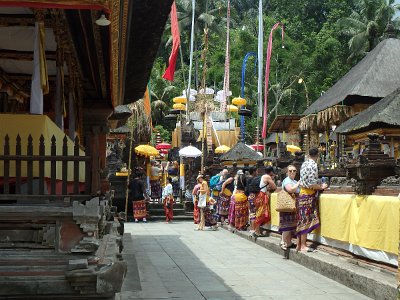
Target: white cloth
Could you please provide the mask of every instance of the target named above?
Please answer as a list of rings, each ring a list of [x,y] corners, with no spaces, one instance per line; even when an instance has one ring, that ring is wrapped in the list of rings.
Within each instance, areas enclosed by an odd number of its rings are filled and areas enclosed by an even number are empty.
[[[173,188],[171,184],[169,182],[164,188],[162,192],[162,197],[163,201],[167,196],[169,196],[173,195]]]
[[[199,197],[198,203],[198,207],[202,208],[206,207],[206,203],[207,195],[205,194],[200,194]]]

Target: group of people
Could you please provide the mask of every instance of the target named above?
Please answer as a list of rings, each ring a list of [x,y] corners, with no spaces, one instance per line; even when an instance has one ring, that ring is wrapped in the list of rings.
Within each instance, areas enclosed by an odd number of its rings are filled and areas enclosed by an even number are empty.
[[[250,168],[247,175],[240,169],[234,175],[225,169],[218,174],[210,178],[210,186],[202,174],[197,177],[197,182],[192,191],[194,210],[193,216],[194,222],[197,226],[196,230],[204,230],[206,226],[216,231],[219,223],[228,225],[239,230],[249,230],[256,237],[263,236],[261,226],[271,221],[270,200],[270,193],[276,190],[275,175],[273,166],[268,166],[263,170],[263,174],[259,174],[260,170],[255,168]],[[281,248],[285,250],[295,247],[298,251],[313,252],[306,244],[307,234],[320,226],[320,221],[318,207],[318,194],[329,186],[325,183],[318,179],[318,170],[317,161],[319,157],[319,152],[317,148],[310,148],[308,157],[302,165],[300,171],[300,181],[295,180],[297,169],[292,164],[287,167],[287,176],[282,182],[282,189],[291,195],[296,203],[296,212],[280,212],[279,229],[282,234]],[[141,219],[145,222],[147,213],[146,204],[149,198],[144,181],[142,180],[143,172],[138,169],[134,173],[130,188],[135,222]],[[169,223],[173,221],[173,213],[174,195],[171,177],[167,177],[166,185],[162,190],[161,197],[165,212],[166,222]],[[293,237],[297,237],[297,244],[292,242]]]
[[[246,175],[241,169],[234,174],[230,174],[227,169],[222,170],[219,174],[210,178],[210,187],[201,174],[197,178],[197,184],[192,191],[194,206],[194,223],[199,225],[195,230],[203,230],[205,226],[209,226],[213,229],[217,229],[217,222],[228,225],[238,230],[249,230],[256,237],[264,236],[260,227],[271,220],[270,201],[270,193],[276,190],[274,167],[267,166],[262,174],[257,174],[260,170],[251,167]],[[318,206],[318,194],[327,188],[327,184],[318,179],[318,170],[317,161],[320,153],[316,147],[309,150],[308,157],[301,166],[299,182],[295,180],[297,169],[292,164],[287,167],[287,176],[282,182],[282,188],[291,195],[296,203],[296,212],[280,212],[279,230],[282,234],[281,248],[285,250],[295,247],[297,251],[310,252],[316,251],[306,246],[307,234],[320,226]],[[293,237],[297,237],[297,244],[292,242]]]

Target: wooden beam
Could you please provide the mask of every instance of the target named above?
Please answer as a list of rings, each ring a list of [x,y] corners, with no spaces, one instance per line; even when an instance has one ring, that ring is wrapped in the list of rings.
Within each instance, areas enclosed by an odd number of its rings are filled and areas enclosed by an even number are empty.
[[[33,59],[33,51],[24,51],[10,50],[0,49],[0,59],[24,60],[32,61]],[[52,60],[52,61],[56,60],[56,51],[46,51],[46,59],[48,60]]]
[[[0,14],[0,27],[22,26],[35,26],[35,24],[36,20],[34,15],[32,14]],[[47,18],[43,21],[45,21],[45,27],[47,28],[51,28],[52,26],[52,22],[51,18]]]

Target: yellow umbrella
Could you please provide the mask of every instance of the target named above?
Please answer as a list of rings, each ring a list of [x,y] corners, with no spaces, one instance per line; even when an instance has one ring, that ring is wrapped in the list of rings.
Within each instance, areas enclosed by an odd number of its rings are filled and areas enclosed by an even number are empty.
[[[301,148],[297,146],[293,145],[287,145],[286,147],[288,152],[294,153],[302,150],[301,149]]]
[[[247,101],[244,99],[240,97],[237,97],[232,99],[232,104],[236,105],[237,106],[242,106],[246,105]]]
[[[180,103],[177,103],[173,104],[173,109],[180,110],[186,110],[186,106],[184,104]]]
[[[231,112],[238,112],[238,107],[234,105],[228,105],[227,108],[228,111]]]
[[[187,103],[187,98],[183,96],[177,96],[179,97],[174,97],[173,100],[174,103],[179,103],[183,104]]]
[[[215,153],[222,154],[220,153],[225,153],[230,150],[230,147],[223,145],[220,146],[215,149]]]
[[[159,155],[159,151],[155,148],[149,145],[140,145],[136,147],[135,148],[135,153],[137,153],[138,155],[147,156],[145,157],[157,156]]]

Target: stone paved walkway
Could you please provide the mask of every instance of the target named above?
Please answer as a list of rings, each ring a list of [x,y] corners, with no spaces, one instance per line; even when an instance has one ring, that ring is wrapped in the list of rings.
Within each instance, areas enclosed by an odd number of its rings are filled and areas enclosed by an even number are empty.
[[[370,299],[353,290],[293,262],[284,259],[280,256],[268,250],[235,235],[225,230],[211,231],[194,231],[194,225],[190,222],[179,222],[172,224],[158,223],[125,223],[124,259],[128,262],[128,273],[122,289],[121,299],[185,299],[189,300],[206,299],[310,299]]]

